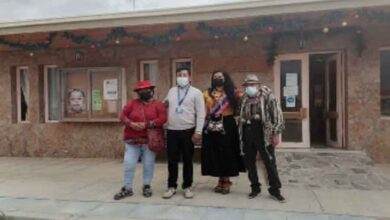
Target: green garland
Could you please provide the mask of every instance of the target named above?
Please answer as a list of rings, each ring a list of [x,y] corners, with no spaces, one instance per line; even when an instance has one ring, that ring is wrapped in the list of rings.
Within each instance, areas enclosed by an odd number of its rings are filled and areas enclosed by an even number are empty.
[[[67,39],[77,44],[93,45],[100,46],[104,45],[111,41],[115,39],[126,38],[124,37],[130,38],[148,45],[154,46],[158,45],[162,43],[171,42],[181,35],[186,32],[184,24],[179,24],[176,28],[169,30],[165,33],[157,35],[151,36],[147,36],[137,33],[128,32],[123,28],[114,28],[111,32],[101,39],[97,40],[93,39],[87,35],[76,35],[69,32],[64,32],[62,36]]]
[[[314,27],[318,27],[319,24],[330,24],[347,18],[348,14],[344,12],[340,11],[335,11],[337,12],[332,12],[317,19],[286,19],[274,17],[260,17],[255,19],[251,22],[245,27],[237,27],[227,28],[215,27],[211,26],[204,22],[199,22],[197,28],[198,31],[207,33],[212,36],[223,36],[231,38],[243,37],[244,36],[260,32],[267,32],[271,33],[275,32],[291,32],[300,31],[306,28]]]
[[[21,43],[18,41],[13,41],[5,40],[4,38],[0,37],[0,44],[8,46],[13,48],[27,50],[32,51],[48,49],[52,44],[54,40],[57,36],[57,33],[53,32],[49,34],[45,41],[36,43]]]
[[[313,27],[324,26],[349,19],[349,14],[345,11],[335,11],[326,14],[316,19],[304,19],[300,18],[294,19],[290,19],[274,17],[260,17],[256,18],[247,25],[239,27],[215,27],[203,22],[199,22],[197,28],[198,32],[203,32],[215,37],[240,38],[255,33],[264,32],[273,34],[272,39],[266,50],[269,55],[269,63],[272,63],[276,54],[276,44],[277,38],[275,32],[286,34],[303,33],[304,30]],[[74,43],[81,45],[96,46],[101,46],[105,45],[111,41],[123,38],[130,38],[147,45],[154,46],[158,45],[162,43],[171,42],[177,40],[186,30],[184,24],[180,24],[175,28],[171,29],[164,33],[151,36],[144,35],[139,33],[128,32],[123,28],[115,28],[103,38],[97,40],[92,38],[87,35],[77,35],[66,31],[62,33],[62,38],[67,39]],[[18,41],[10,41],[0,36],[0,45],[4,45],[13,48],[32,51],[49,49],[57,36],[57,32],[49,33],[47,38],[42,42],[32,43],[22,43]],[[379,9],[358,9],[356,13],[355,17],[365,21],[383,23],[387,23],[390,19],[390,13]],[[355,34],[356,51],[361,55],[365,48],[365,41],[363,33]],[[305,35],[311,31],[304,31]]]

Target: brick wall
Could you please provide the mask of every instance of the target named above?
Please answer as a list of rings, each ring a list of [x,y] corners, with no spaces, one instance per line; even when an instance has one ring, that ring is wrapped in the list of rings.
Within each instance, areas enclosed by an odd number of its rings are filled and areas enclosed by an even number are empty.
[[[159,70],[158,97],[163,99],[171,84],[172,71],[171,66],[172,59],[181,58],[193,58],[193,77],[194,85],[202,89],[207,88],[210,82],[210,73],[215,69],[224,69],[231,73],[237,85],[241,84],[246,73],[259,73],[261,80],[273,88],[273,69],[266,64],[266,53],[265,49],[270,38],[264,37],[252,38],[246,42],[239,40],[185,41],[161,45],[157,47],[139,46],[117,46],[92,49],[79,49],[84,55],[81,61],[74,61],[74,54],[77,49],[55,49],[36,53],[34,57],[30,57],[28,52],[0,52],[0,92],[3,96],[0,108],[0,155],[35,156],[100,157],[121,157],[123,149],[123,145],[121,141],[122,127],[119,123],[42,123],[40,111],[42,102],[39,97],[38,66],[43,65],[55,64],[61,67],[91,67],[120,66],[125,68],[128,98],[133,97],[132,89],[138,78],[139,60],[157,59],[159,63]],[[291,36],[287,36],[280,39],[278,46],[278,53],[291,53],[314,52],[340,50],[344,52],[347,59],[345,65],[347,81],[347,127],[348,149],[366,150],[379,162],[390,161],[390,121],[380,117],[379,94],[379,54],[378,49],[383,46],[390,45],[390,41],[381,29],[367,29],[367,49],[360,59],[356,54],[354,41],[351,33],[343,33],[311,36],[306,42],[304,49],[299,48],[298,38]],[[18,124],[12,123],[10,66],[29,66],[31,91],[30,118],[31,123],[25,124]]]

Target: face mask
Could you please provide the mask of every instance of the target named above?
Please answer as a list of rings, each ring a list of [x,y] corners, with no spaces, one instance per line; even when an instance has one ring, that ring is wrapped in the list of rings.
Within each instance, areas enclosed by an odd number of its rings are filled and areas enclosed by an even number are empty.
[[[252,96],[256,95],[258,91],[259,90],[255,87],[253,86],[250,86],[246,87],[245,91],[247,95]]]
[[[143,101],[149,101],[152,97],[152,96],[151,92],[140,92],[139,94],[139,98]]]
[[[177,84],[182,87],[184,87],[188,85],[189,84],[189,80],[188,77],[177,77]]]
[[[217,87],[222,86],[224,85],[224,79],[214,79],[213,78],[212,83],[214,86],[219,86]]]

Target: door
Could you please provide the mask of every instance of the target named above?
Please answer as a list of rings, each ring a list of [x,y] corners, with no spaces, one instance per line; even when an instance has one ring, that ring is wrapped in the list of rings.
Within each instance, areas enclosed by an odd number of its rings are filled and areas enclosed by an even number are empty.
[[[275,76],[275,94],[277,98],[279,98],[285,121],[285,129],[282,134],[280,147],[289,148],[310,148],[309,105],[309,54],[289,54],[287,55],[281,55],[277,57],[274,70]]]
[[[342,99],[343,95],[341,91],[342,91],[341,64],[341,56],[338,54],[334,54],[326,58],[325,77],[325,108],[324,115],[326,122],[326,138],[327,146],[335,147],[342,148]]]

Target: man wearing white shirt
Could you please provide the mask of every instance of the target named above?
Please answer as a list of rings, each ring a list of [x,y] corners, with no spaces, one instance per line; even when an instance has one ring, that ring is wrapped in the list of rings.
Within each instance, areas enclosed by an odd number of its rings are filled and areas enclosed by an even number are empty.
[[[165,100],[168,106],[167,146],[168,164],[168,190],[164,193],[163,198],[168,199],[175,195],[177,186],[178,170],[178,164],[181,158],[183,163],[183,181],[182,188],[184,191],[184,198],[193,198],[194,194],[191,189],[193,181],[193,165],[194,143],[200,142],[205,119],[205,107],[203,95],[201,91],[191,85],[191,73],[189,69],[185,68],[181,68],[176,70],[177,85],[169,90],[168,94]]]

